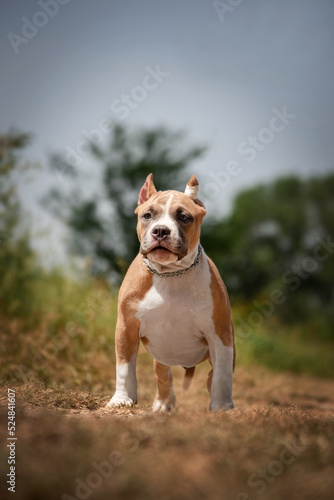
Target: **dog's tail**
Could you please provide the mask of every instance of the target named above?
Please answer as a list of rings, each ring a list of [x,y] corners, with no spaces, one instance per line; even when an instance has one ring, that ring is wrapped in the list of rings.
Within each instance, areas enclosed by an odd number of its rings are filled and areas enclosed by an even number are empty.
[[[185,368],[185,376],[183,382],[183,391],[186,392],[189,388],[191,384],[192,380],[195,370],[195,366],[189,368]]]

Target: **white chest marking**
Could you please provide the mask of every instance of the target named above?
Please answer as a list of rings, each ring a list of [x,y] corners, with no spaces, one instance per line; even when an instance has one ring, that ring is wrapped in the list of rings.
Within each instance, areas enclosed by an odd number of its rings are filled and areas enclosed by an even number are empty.
[[[208,262],[204,253],[199,266],[180,278],[168,278],[164,279],[156,276],[153,277],[153,285],[140,304],[137,312],[137,316],[141,323],[140,332],[141,337],[145,336],[148,341],[146,348],[156,360],[168,366],[180,365],[186,367],[191,367],[202,361],[208,351],[208,347],[202,341],[204,337],[208,340],[215,334],[214,325],[212,317],[213,309],[213,302],[210,287],[211,277]]]

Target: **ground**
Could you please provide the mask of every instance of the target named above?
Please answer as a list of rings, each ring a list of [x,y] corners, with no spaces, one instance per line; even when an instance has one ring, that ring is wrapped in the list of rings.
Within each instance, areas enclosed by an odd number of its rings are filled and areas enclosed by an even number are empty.
[[[40,383],[11,384],[16,393],[16,495],[7,491],[8,498],[39,500],[67,499],[107,499],[111,498],[140,499],[231,499],[242,500],[257,499],[334,499],[333,467],[334,463],[334,383],[329,380],[285,373],[274,373],[263,368],[237,366],[234,378],[234,396],[235,410],[225,413],[209,413],[208,408],[209,399],[206,389],[206,378],[209,367],[204,364],[197,368],[192,386],[186,394],[182,393],[183,368],[174,369],[177,409],[169,415],[152,415],[151,404],[155,392],[153,370],[139,360],[138,374],[139,384],[139,404],[131,408],[106,410],[105,406],[111,394],[100,390],[91,393],[63,386],[46,386]],[[1,429],[7,431],[7,384],[1,386]],[[8,458],[9,447],[1,448],[1,478],[9,472]]]

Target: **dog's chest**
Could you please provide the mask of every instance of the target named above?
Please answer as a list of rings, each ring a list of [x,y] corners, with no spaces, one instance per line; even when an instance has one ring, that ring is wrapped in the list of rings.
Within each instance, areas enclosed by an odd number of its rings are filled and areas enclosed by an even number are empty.
[[[179,365],[186,367],[194,366],[203,360],[208,352],[208,348],[204,338],[209,336],[212,332],[213,327],[212,314],[213,307],[210,286],[211,276],[206,258],[199,267],[178,278],[167,278],[153,277],[153,285],[139,305],[137,316],[140,321],[140,336],[145,338],[145,344],[146,348],[156,360],[168,366]]]

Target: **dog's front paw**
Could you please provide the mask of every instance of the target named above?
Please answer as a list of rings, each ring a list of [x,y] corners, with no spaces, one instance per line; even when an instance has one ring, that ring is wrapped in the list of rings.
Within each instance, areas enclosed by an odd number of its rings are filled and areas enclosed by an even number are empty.
[[[172,393],[168,398],[164,399],[159,399],[158,397],[154,400],[152,408],[153,412],[168,412],[175,408],[176,399],[174,393]]]
[[[114,395],[107,404],[106,407],[114,407],[131,406],[137,403],[137,400],[135,400],[124,394],[120,394],[116,393]]]
[[[170,401],[166,400],[154,400],[152,408],[153,412],[168,412],[172,410],[175,406],[175,404],[172,404]]]
[[[229,402],[219,403],[210,403],[209,411],[228,411],[234,409],[234,406],[233,401],[227,401]]]

